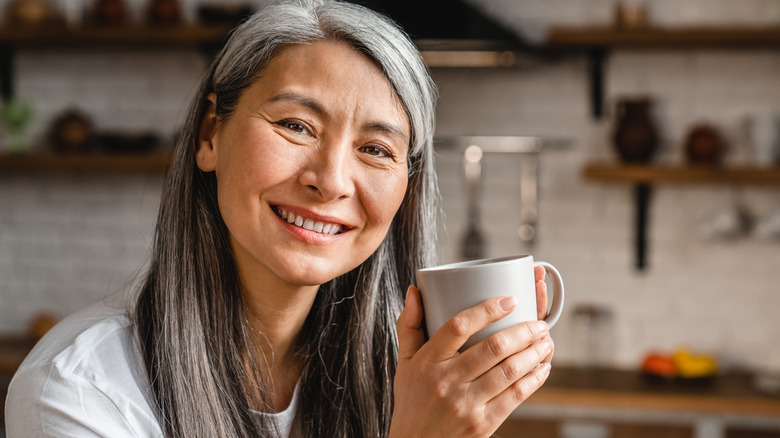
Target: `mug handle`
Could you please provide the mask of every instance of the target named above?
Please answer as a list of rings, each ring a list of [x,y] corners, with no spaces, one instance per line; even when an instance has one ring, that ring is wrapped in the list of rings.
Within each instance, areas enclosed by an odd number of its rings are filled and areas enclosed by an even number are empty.
[[[553,327],[559,318],[562,312],[564,301],[564,287],[561,275],[555,267],[547,262],[539,261],[534,262],[534,266],[542,266],[545,270],[547,274],[552,280],[553,289],[552,300],[552,305],[548,314],[544,320],[548,323],[549,327]]]

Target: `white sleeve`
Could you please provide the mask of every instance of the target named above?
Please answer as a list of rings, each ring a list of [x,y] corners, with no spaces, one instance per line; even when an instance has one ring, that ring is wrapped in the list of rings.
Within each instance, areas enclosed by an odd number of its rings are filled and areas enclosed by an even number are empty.
[[[161,433],[155,419],[150,416],[147,410],[137,405],[118,391],[93,376],[81,376],[59,368],[53,364],[24,369],[14,377],[9,389],[6,405],[6,428],[7,438],[46,437],[109,437],[114,438],[137,437],[160,437]]]

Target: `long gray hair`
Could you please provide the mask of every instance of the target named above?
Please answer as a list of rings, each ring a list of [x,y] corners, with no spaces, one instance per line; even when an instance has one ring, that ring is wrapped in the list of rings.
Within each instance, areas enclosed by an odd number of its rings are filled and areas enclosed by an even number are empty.
[[[413,283],[415,269],[435,263],[438,194],[433,164],[433,145],[435,89],[416,48],[402,31],[386,18],[363,7],[338,1],[302,0],[269,6],[246,20],[234,32],[205,75],[185,123],[177,138],[173,162],[166,180],[158,219],[151,265],[139,295],[134,315],[160,424],[167,437],[245,437],[268,436],[272,428],[250,412],[250,401],[269,403],[252,345],[253,336],[247,324],[240,282],[225,225],[218,210],[216,175],[200,171],[195,160],[200,125],[206,110],[207,94],[217,93],[217,117],[229,119],[243,91],[261,75],[265,66],[285,47],[325,39],[343,41],[365,54],[382,69],[404,106],[411,126],[408,190],[388,232],[378,249],[358,267],[322,285],[304,327],[306,341],[300,352],[304,359],[300,408],[305,436],[387,436],[393,405],[392,385],[397,361],[396,319],[401,309],[406,286]]]

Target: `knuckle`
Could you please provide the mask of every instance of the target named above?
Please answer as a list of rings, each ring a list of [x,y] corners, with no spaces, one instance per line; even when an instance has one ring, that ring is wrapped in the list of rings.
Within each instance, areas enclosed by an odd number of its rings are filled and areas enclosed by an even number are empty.
[[[491,354],[496,357],[504,357],[507,353],[509,349],[510,345],[509,339],[502,333],[497,333],[487,338],[487,346]]]
[[[537,326],[534,322],[527,322],[524,324],[524,328],[527,332],[530,339],[535,339],[537,336],[538,327]]]
[[[503,375],[507,382],[512,382],[516,380],[520,375],[520,365],[518,361],[514,358],[510,358],[502,362],[501,368]]]
[[[466,436],[478,436],[483,435],[485,427],[484,427],[483,423],[475,418],[469,418],[465,424],[464,431]]]
[[[524,379],[519,380],[521,381],[516,382],[513,386],[513,395],[517,403],[523,402],[530,396],[532,392],[528,387]]]
[[[463,337],[469,335],[469,325],[467,319],[461,315],[457,315],[450,319],[446,325],[448,332],[452,335],[458,337]]]
[[[549,352],[548,348],[550,348],[549,343],[543,342],[538,342],[533,345],[533,348],[537,355],[539,359],[541,359],[547,356]]]
[[[499,304],[499,300],[493,300],[489,302],[484,306],[485,317],[491,321],[499,319],[503,316],[505,312],[502,309]]]
[[[438,380],[434,385],[432,389],[433,394],[435,398],[442,400],[446,400],[448,395],[450,391],[449,384],[443,380]]]

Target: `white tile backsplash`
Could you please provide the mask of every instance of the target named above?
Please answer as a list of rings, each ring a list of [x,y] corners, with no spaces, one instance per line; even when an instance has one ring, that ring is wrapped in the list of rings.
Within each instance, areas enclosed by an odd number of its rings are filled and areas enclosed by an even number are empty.
[[[614,361],[620,367],[634,367],[648,350],[672,350],[682,345],[712,351],[730,365],[780,369],[780,355],[772,352],[780,331],[776,313],[780,305],[780,242],[763,241],[751,235],[732,242],[706,242],[696,236],[697,225],[730,199],[729,188],[705,186],[659,186],[654,190],[650,214],[648,271],[634,271],[633,194],[630,186],[585,183],[581,169],[589,160],[615,157],[609,145],[611,120],[594,121],[590,116],[586,58],[573,56],[523,69],[437,69],[432,72],[441,94],[438,109],[438,135],[541,135],[572,140],[568,149],[545,152],[540,161],[540,220],[534,257],[554,263],[566,278],[567,310],[553,331],[557,342],[556,362],[574,361],[572,311],[578,304],[593,303],[610,307],[614,314]],[[32,314],[45,309],[62,316],[117,289],[139,272],[148,256],[162,181],[159,174],[133,174],[116,176],[14,173],[0,176],[0,333],[22,332]],[[16,61],[17,92],[35,106],[34,137],[40,139],[55,113],[76,105],[91,115],[100,129],[148,129],[170,137],[183,115],[206,61],[197,51],[110,51],[48,49],[19,51]],[[693,122],[707,119],[723,127],[729,139],[737,138],[741,119],[755,110],[780,109],[780,51],[772,50],[681,50],[614,51],[607,60],[607,111],[620,95],[651,94],[655,102],[655,114],[663,140],[665,161],[680,161],[683,136]],[[490,155],[485,156],[482,218],[491,256],[528,252],[515,234],[519,223],[519,161],[514,157]],[[585,2],[570,0],[519,2],[504,0],[472,0],[505,13],[505,18],[535,33],[551,22],[600,22],[607,9],[579,13]],[[443,259],[455,260],[466,220],[460,155],[440,148],[437,162],[446,217],[441,229]],[[689,20],[686,7],[708,12],[700,19],[714,22],[732,16],[743,22],[765,22],[780,19],[770,1],[733,2],[712,0],[702,9],[699,1],[652,1],[653,19],[675,25]],[[759,218],[780,206],[780,191],[775,188],[743,188],[737,192],[751,212]],[[597,7],[610,8],[607,0]]]

